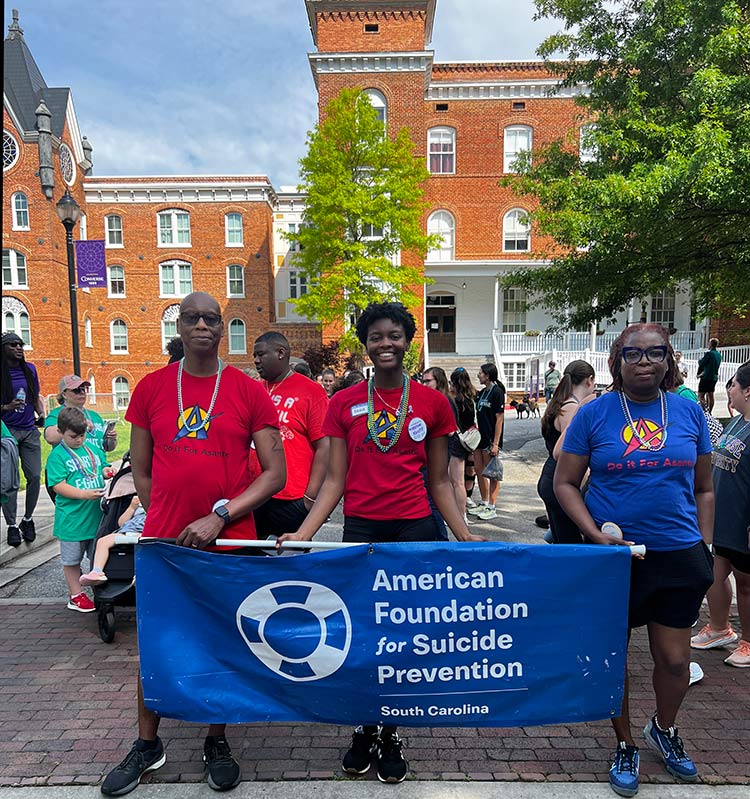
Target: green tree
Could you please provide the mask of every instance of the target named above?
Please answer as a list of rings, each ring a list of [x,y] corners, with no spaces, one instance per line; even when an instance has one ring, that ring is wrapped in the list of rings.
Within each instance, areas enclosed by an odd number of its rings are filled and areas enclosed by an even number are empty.
[[[307,194],[304,223],[289,239],[301,245],[293,264],[307,276],[308,292],[294,302],[299,313],[324,323],[356,321],[369,303],[396,299],[413,308],[423,300],[413,290],[424,283],[423,269],[402,263],[401,254],[414,253],[422,262],[429,247],[437,245],[438,237],[425,235],[422,229],[422,217],[426,207],[423,197],[423,186],[428,174],[424,164],[414,156],[414,146],[407,129],[401,129],[394,139],[390,139],[367,95],[358,89],[345,89],[327,105],[325,119],[307,136],[308,152],[301,160],[301,182],[299,189]],[[342,343],[354,350],[360,349],[352,329],[342,335]]]
[[[576,137],[555,143],[526,162],[521,174],[502,182],[539,203],[532,215],[540,231],[554,237],[562,249],[544,254],[553,260],[548,269],[517,270],[507,278],[507,285],[521,285],[552,309],[558,322],[578,326],[620,312],[632,297],[641,297],[683,283],[692,287],[700,315],[746,313],[750,305],[750,12],[747,4],[730,0],[537,0],[538,17],[560,17],[566,30],[547,39],[537,52],[546,59],[562,51],[566,59],[549,64],[560,73],[563,85],[586,84],[589,93],[580,99],[582,122],[594,121],[584,132],[589,156],[580,159]]]

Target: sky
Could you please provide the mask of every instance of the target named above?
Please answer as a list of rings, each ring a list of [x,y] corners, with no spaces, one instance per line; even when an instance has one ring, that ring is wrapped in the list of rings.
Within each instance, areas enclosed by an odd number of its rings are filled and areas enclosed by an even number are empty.
[[[173,0],[105,0],[78,4],[61,0],[8,0],[5,5],[5,37],[13,8],[18,8],[24,37],[49,87],[71,87],[80,130],[93,145],[94,175],[268,175],[275,188],[298,183],[298,160],[304,155],[306,134],[317,122],[317,97],[306,54],[314,50],[304,0]],[[561,28],[556,20],[533,21],[534,0],[438,0],[432,42],[436,61],[532,59],[543,38]]]

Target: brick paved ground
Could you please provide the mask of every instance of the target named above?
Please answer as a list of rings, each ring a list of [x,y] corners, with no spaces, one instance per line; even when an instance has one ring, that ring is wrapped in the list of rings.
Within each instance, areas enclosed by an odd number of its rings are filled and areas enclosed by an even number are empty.
[[[0,605],[0,785],[95,783],[121,758],[135,737],[135,680],[137,660],[133,614],[118,610],[119,633],[113,645],[103,644],[97,634],[95,614],[85,616],[67,611],[58,601],[46,603],[5,600]],[[414,776],[419,780],[448,779],[555,781],[606,781],[612,737],[608,721],[588,724],[509,729],[402,729],[408,745],[407,753]],[[723,666],[725,651],[695,653],[707,676],[690,690],[683,708],[681,734],[698,764],[704,782],[750,784],[750,671]],[[349,728],[312,724],[272,724],[230,728],[229,738],[242,763],[244,780],[327,779],[339,775],[338,762],[349,741]],[[167,765],[150,778],[155,781],[189,782],[203,779],[200,757],[204,730],[195,725],[165,720],[160,731],[169,751]],[[635,723],[642,725],[653,711],[650,684],[650,667],[645,637],[637,631],[631,644],[632,712]],[[672,782],[650,751],[643,749],[641,765],[643,782]]]

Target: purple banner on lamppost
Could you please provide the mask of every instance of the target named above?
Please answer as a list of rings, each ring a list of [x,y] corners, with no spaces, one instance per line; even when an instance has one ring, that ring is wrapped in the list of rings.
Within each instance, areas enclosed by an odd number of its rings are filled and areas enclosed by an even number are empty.
[[[77,273],[77,284],[79,288],[105,288],[107,284],[106,273],[105,244],[104,240],[75,241]]]

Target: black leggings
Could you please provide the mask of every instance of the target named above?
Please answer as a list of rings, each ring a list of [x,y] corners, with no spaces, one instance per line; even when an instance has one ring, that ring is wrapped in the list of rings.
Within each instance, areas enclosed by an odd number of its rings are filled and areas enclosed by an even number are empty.
[[[583,540],[579,529],[575,523],[568,517],[554,494],[553,483],[556,462],[550,456],[544,464],[537,486],[537,490],[540,497],[544,502],[554,543],[561,544],[581,544]]]

